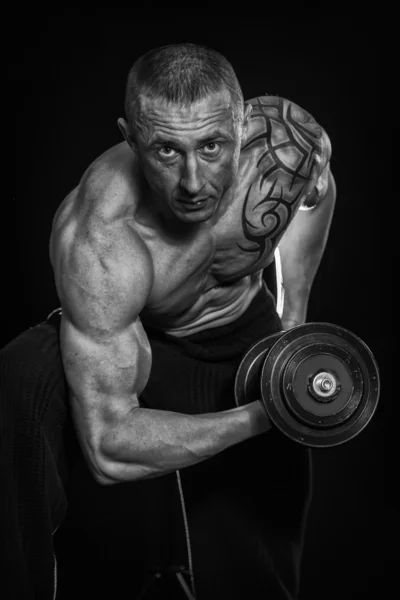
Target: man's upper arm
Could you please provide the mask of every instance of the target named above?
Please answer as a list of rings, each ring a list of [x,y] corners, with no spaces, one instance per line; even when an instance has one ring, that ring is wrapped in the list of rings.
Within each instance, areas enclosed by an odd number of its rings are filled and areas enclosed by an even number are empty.
[[[319,203],[325,190],[326,182],[332,181],[329,171],[330,143],[327,134],[311,115],[293,102],[276,96],[262,96],[249,101],[253,108],[249,127],[243,150],[252,154],[252,161],[256,163],[257,185],[250,185],[244,202],[244,233],[246,238],[251,241],[251,246],[239,246],[246,251],[259,251],[259,259],[260,263],[271,255],[290,225],[299,213],[298,209],[304,205],[308,211]],[[321,195],[316,197],[315,188],[320,188]]]
[[[101,441],[105,433],[138,404],[138,396],[146,385],[151,366],[151,355],[149,343],[140,321],[139,315],[148,298],[152,283],[152,265],[147,248],[127,223],[121,220],[107,225],[99,222],[87,227],[84,239],[76,234],[68,240],[60,241],[55,269],[57,287],[63,310],[60,336],[62,357],[70,394],[75,424],[84,454],[93,473],[101,476]]]
[[[311,114],[295,103],[284,98],[266,95],[255,98],[249,101],[252,106],[251,120],[252,126],[245,148],[258,145],[260,154],[257,165],[263,172],[261,186],[273,186],[273,198],[278,197],[281,191],[284,201],[289,204],[291,212],[301,205],[311,208],[311,201],[323,197],[326,191],[329,177],[329,163],[331,155],[331,145],[328,135]]]

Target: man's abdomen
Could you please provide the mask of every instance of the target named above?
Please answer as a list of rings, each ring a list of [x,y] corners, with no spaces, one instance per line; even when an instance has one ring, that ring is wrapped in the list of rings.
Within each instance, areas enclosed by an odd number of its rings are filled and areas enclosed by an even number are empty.
[[[234,284],[213,287],[205,293],[201,295],[194,305],[182,316],[176,321],[176,326],[163,328],[166,333],[179,337],[188,336],[203,330],[229,324],[239,318],[247,309],[254,298],[261,288],[262,284],[262,272],[246,276]]]

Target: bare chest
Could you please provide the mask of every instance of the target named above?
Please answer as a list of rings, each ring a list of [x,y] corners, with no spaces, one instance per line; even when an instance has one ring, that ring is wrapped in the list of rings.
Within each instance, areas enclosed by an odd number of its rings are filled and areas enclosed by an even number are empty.
[[[221,209],[214,224],[192,239],[184,240],[177,243],[157,234],[146,242],[153,257],[155,278],[151,301],[155,310],[188,307],[202,296],[206,307],[206,298],[211,298],[210,303],[221,300],[233,289],[239,290],[244,279],[261,272],[273,259],[274,251],[301,204],[312,190],[317,180],[320,159],[319,154],[319,128],[308,114],[289,102],[273,97],[253,100],[253,113],[246,143],[242,149],[238,172],[229,202],[221,202]]]
[[[239,287],[244,278],[260,272],[272,261],[275,248],[291,220],[303,196],[292,199],[286,198],[282,193],[282,185],[278,186],[262,180],[262,174],[257,167],[256,160],[250,160],[242,165],[233,197],[215,224],[194,238],[185,240],[170,239],[162,231],[140,232],[153,258],[154,272],[154,283],[148,305],[148,310],[154,313],[178,314],[202,297],[204,304],[209,299],[229,294],[231,290]]]

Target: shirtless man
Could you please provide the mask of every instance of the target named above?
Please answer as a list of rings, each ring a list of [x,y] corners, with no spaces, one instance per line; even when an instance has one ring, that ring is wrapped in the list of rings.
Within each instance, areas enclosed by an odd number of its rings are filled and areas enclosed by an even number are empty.
[[[259,400],[237,409],[233,404],[226,410],[193,414],[143,406],[141,400],[152,372],[152,352],[147,331],[161,331],[178,340],[233,324],[245,314],[263,286],[263,273],[279,247],[285,296],[281,328],[286,329],[305,322],[310,290],[325,248],[335,203],[335,186],[329,165],[331,150],[327,134],[305,110],[288,100],[266,94],[244,103],[240,87],[228,62],[216,52],[189,43],[152,50],[137,61],[129,74],[126,96],[126,119],[117,120],[125,141],[105,152],[88,168],[78,186],[67,196],[55,215],[50,244],[50,254],[62,309],[61,348],[76,430],[85,459],[96,482],[105,486],[157,478],[197,464],[270,429],[270,423]]]

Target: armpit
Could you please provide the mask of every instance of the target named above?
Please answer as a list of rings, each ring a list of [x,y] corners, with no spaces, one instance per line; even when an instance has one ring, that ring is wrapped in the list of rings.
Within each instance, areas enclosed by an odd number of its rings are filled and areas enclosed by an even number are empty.
[[[321,200],[325,197],[328,190],[329,184],[331,149],[331,144],[328,136],[324,130],[322,130],[321,145],[320,153],[315,156],[316,183],[302,204],[299,209],[304,211],[311,210],[317,206]]]
[[[308,211],[314,209],[321,201],[325,196],[327,192],[329,184],[329,178],[330,166],[329,161],[318,178],[316,184],[312,190],[308,195],[303,202],[299,207],[299,210]]]

